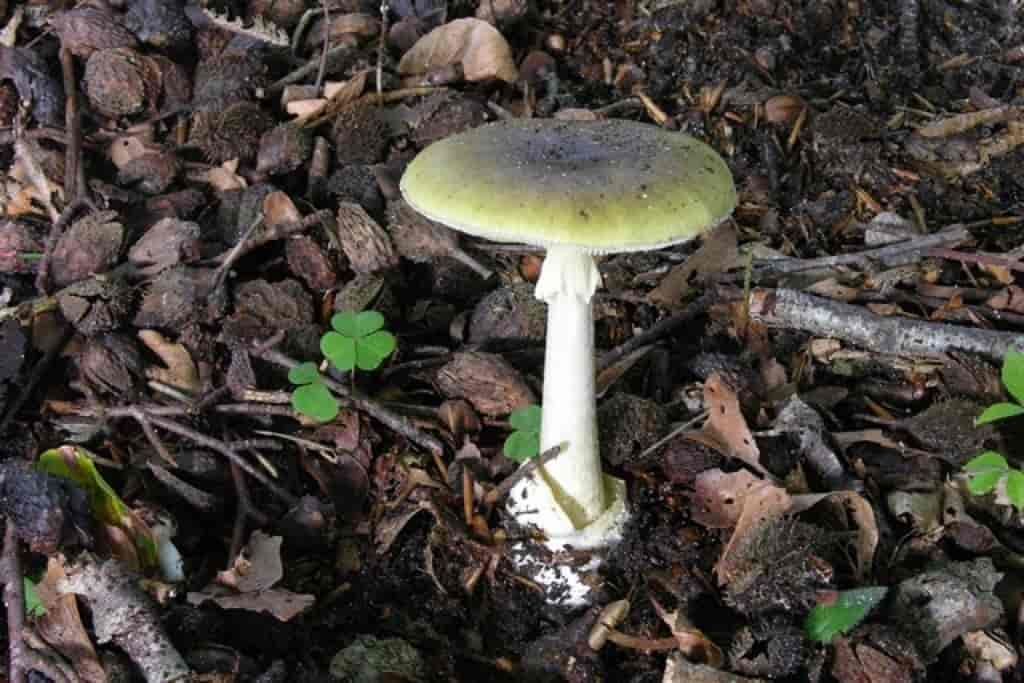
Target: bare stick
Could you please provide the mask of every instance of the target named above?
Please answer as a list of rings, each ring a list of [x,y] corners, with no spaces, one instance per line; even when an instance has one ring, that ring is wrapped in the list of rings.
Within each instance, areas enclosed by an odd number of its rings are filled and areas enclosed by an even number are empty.
[[[25,666],[27,651],[22,635],[25,621],[23,577],[21,567],[18,540],[14,523],[8,516],[5,530],[3,552],[0,562],[0,575],[4,583],[4,598],[8,628],[9,674],[10,683],[25,683],[26,678]]]
[[[830,337],[879,353],[898,355],[936,355],[958,350],[976,353],[994,360],[1002,359],[1009,350],[1024,351],[1024,334],[965,327],[942,323],[936,323],[901,317],[885,317],[877,315],[859,307],[788,289],[762,290],[752,292],[750,313],[752,318],[773,327],[795,328],[817,336]]]
[[[81,120],[79,112],[77,96],[77,85],[74,70],[74,61],[71,52],[65,48],[61,48],[60,55],[65,93],[65,124],[68,142],[65,157],[65,176],[64,185],[65,201],[69,203],[76,201],[84,190],[84,186],[81,182],[84,176],[81,157],[82,149],[82,141]]]
[[[567,447],[567,441],[548,449],[536,457],[529,460],[512,474],[505,479],[485,496],[485,502],[489,505],[493,505],[499,502],[511,492],[512,488],[524,478],[552,460],[564,451]]]

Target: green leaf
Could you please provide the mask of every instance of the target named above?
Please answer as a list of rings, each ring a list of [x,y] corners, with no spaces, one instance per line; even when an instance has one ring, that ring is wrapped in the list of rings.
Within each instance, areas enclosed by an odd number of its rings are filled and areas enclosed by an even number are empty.
[[[1001,374],[1003,383],[1009,392],[1018,403],[1024,404],[1024,353],[1012,351],[1007,353],[1004,359]]]
[[[85,491],[92,513],[101,523],[121,529],[132,541],[141,569],[147,572],[158,567],[157,545],[150,529],[119,497],[96,469],[91,453],[79,446],[66,445],[42,452],[36,466],[41,471],[73,481]]]
[[[1009,470],[1009,466],[1005,458],[998,452],[989,450],[980,454],[966,463],[962,469],[969,474],[976,474],[997,471],[1001,474],[1005,474]]]
[[[328,332],[321,339],[320,347],[323,354],[337,369],[345,371],[354,369],[356,363],[356,340],[336,332]]]
[[[975,421],[976,426],[985,424],[1024,414],[1024,406],[1019,405],[1012,403],[1003,402],[994,404],[986,408],[983,412]]]
[[[365,311],[358,313],[344,312],[333,315],[331,323],[333,328],[339,333],[351,338],[364,337],[383,328],[385,320],[383,315],[376,311]]]
[[[1006,492],[1011,504],[1019,510],[1024,509],[1024,472],[1016,469],[1011,469],[1007,475],[1006,486]]]
[[[347,337],[352,338],[359,336],[359,328],[357,322],[357,313],[353,312],[340,312],[331,317],[331,325],[334,330]]]
[[[509,418],[510,425],[516,430],[532,432],[541,432],[542,408],[534,403],[526,406],[518,408],[512,412]]]
[[[297,387],[292,393],[291,402],[292,407],[298,412],[320,422],[327,422],[332,420],[338,415],[339,409],[338,401],[324,384],[318,382]]]
[[[365,337],[356,340],[356,364],[359,369],[368,371],[378,368],[381,364],[394,350],[396,346],[395,336],[386,331],[377,331]]]
[[[537,456],[539,452],[539,433],[530,431],[515,431],[504,441],[503,451],[506,457],[517,462],[523,462]]]
[[[983,495],[989,493],[995,488],[1006,473],[997,471],[989,471],[970,475],[967,484],[968,490],[975,495]]]
[[[33,617],[40,617],[46,614],[46,609],[42,602],[36,589],[36,582],[27,577],[23,577],[24,595],[25,611],[28,616]]]
[[[297,385],[316,383],[321,381],[320,373],[317,364],[312,362],[304,362],[290,369],[288,374],[288,378],[291,383]]]
[[[820,604],[815,607],[808,616],[804,624],[804,631],[810,639],[818,642],[829,643],[837,635],[847,632],[863,620],[868,614],[885,596],[888,589],[884,587],[870,587],[840,592],[836,602],[826,605]]]

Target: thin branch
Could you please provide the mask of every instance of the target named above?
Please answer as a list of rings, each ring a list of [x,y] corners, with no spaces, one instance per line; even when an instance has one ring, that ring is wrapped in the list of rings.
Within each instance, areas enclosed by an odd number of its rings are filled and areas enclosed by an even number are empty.
[[[5,527],[3,553],[0,559],[0,576],[4,584],[4,598],[8,630],[9,674],[9,683],[26,683],[26,665],[28,652],[22,634],[25,623],[23,574],[21,568],[19,544],[14,523],[8,516]]]
[[[484,501],[487,505],[492,506],[505,498],[521,480],[552,460],[564,451],[567,447],[567,442],[563,443],[550,448],[536,457],[529,460],[504,480],[497,486],[486,494]]]
[[[751,317],[770,326],[801,330],[817,336],[834,338],[877,353],[900,355],[936,355],[958,350],[980,354],[992,360],[1001,360],[1009,350],[1024,351],[1024,334],[966,327],[943,323],[935,323],[904,317],[886,317],[874,314],[862,308],[789,289],[762,290],[754,290],[751,299]]]
[[[140,423],[147,420],[153,425],[220,453],[246,473],[262,484],[275,496],[289,505],[298,503],[298,498],[278,485],[266,475],[252,466],[232,447],[219,439],[211,437],[170,419],[157,416],[152,412],[138,407],[130,406],[110,409],[106,414],[109,418],[131,418]]]
[[[439,440],[421,430],[404,417],[359,394],[343,384],[325,376],[322,381],[345,404],[365,413],[411,441],[427,449],[436,460],[440,459],[444,452],[444,446]],[[268,342],[250,348],[252,354],[274,364],[290,369],[299,365],[298,361],[272,348]],[[280,340],[276,334],[272,339]]]
[[[653,325],[645,331],[631,338],[622,344],[601,355],[597,362],[597,368],[599,372],[609,367],[636,349],[659,340],[683,325],[689,322],[708,309],[715,301],[717,297],[716,293],[709,291],[696,299],[680,311],[665,318]]]

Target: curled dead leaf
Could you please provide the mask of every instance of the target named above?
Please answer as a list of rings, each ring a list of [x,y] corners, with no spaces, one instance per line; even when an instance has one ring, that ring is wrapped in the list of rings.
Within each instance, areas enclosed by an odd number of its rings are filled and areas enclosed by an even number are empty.
[[[399,62],[399,73],[404,77],[423,76],[456,64],[461,67],[464,79],[471,82],[498,79],[511,83],[517,81],[518,73],[509,44],[497,29],[480,19],[466,18],[456,20],[435,29],[417,41]]]

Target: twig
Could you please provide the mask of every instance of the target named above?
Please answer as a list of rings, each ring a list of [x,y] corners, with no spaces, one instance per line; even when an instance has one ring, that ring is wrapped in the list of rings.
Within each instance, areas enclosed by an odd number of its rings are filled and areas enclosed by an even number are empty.
[[[393,412],[373,401],[358,394],[345,385],[325,376],[322,381],[346,404],[365,413],[401,435],[427,449],[438,462],[443,455],[445,447],[439,440],[416,427],[404,417]],[[287,369],[300,365],[298,361],[272,348],[271,341],[280,342],[279,334],[263,343],[252,347],[251,354]]]
[[[643,451],[633,460],[640,462],[677,436],[691,429],[699,422],[707,418],[709,413],[706,409],[686,422],[677,427]]]
[[[322,90],[327,62],[327,57],[330,40],[330,24],[329,3],[325,0],[321,0],[324,17],[323,21],[324,31],[324,38],[317,75],[314,85],[318,98]]]
[[[992,221],[987,220],[974,223],[953,225],[937,233],[877,248],[851,253],[811,259],[785,259],[754,263],[753,272],[755,280],[772,275],[781,275],[820,269],[831,269],[839,266],[868,265],[875,261],[889,267],[893,267],[918,261],[932,248],[954,245],[971,239],[970,228],[989,225]]]
[[[246,473],[262,484],[275,496],[289,505],[295,505],[299,499],[275,483],[267,476],[248,463],[234,448],[220,440],[209,436],[167,418],[156,416],[154,412],[135,406],[112,408],[105,414],[110,418],[131,418],[140,423],[148,419],[153,425],[220,453]]]
[[[680,311],[667,317],[656,323],[646,330],[600,356],[597,362],[597,368],[599,372],[609,367],[636,349],[640,347],[657,341],[698,316],[714,303],[717,297],[715,292],[709,291],[696,299]]]
[[[316,58],[309,61],[302,66],[294,70],[269,86],[264,91],[264,99],[269,99],[279,96],[286,86],[299,82],[319,69],[320,59]],[[352,47],[344,43],[328,50],[327,59],[353,51]]]
[[[258,228],[263,224],[263,215],[261,211],[255,217],[246,230],[234,246],[220,258],[220,263],[215,271],[211,287],[211,291],[217,291],[223,284],[230,269],[246,251],[246,246],[250,241]]]
[[[390,7],[389,0],[382,0],[380,5],[381,21],[381,28],[377,50],[377,54],[375,74],[376,93],[379,99],[383,94],[383,65],[387,36],[389,29],[389,15]]]
[[[795,328],[817,336],[830,337],[879,353],[898,355],[935,355],[960,350],[979,354],[993,360],[1001,360],[1008,350],[1024,350],[1024,334],[963,327],[950,324],[929,322],[903,317],[885,317],[873,314],[859,307],[787,289],[763,290],[755,290],[751,298],[751,317],[773,327]]]
[[[36,363],[28,379],[22,385],[16,399],[9,405],[8,410],[0,423],[0,435],[5,434],[8,428],[34,391],[37,385],[68,342],[72,338],[73,329],[64,323],[60,339],[48,349],[43,357]]]
[[[996,266],[1019,272],[1024,272],[1024,263],[1014,259],[999,255],[983,253],[968,253],[946,248],[933,248],[928,250],[927,254],[934,257],[958,261],[962,263],[970,263]]]
[[[484,502],[489,506],[493,506],[502,500],[521,480],[552,460],[567,449],[567,441],[548,449],[536,457],[529,460],[485,495]]]
[[[43,252],[39,261],[35,284],[39,294],[47,294],[49,290],[49,271],[52,254],[63,232],[79,211],[85,208],[95,210],[95,207],[88,198],[82,197],[68,204],[54,222],[49,232]]]
[[[6,607],[6,616],[8,628],[9,676],[10,683],[26,683],[25,663],[28,652],[22,635],[25,621],[24,604],[24,589],[19,550],[19,544],[13,520],[8,516],[5,527],[3,553],[0,559],[0,576],[4,584],[4,600]]]
[[[65,94],[65,124],[68,142],[65,155],[65,173],[64,186],[65,202],[74,203],[85,189],[82,159],[82,141],[81,120],[77,96],[77,81],[75,77],[73,56],[69,50],[62,47],[60,53]]]

